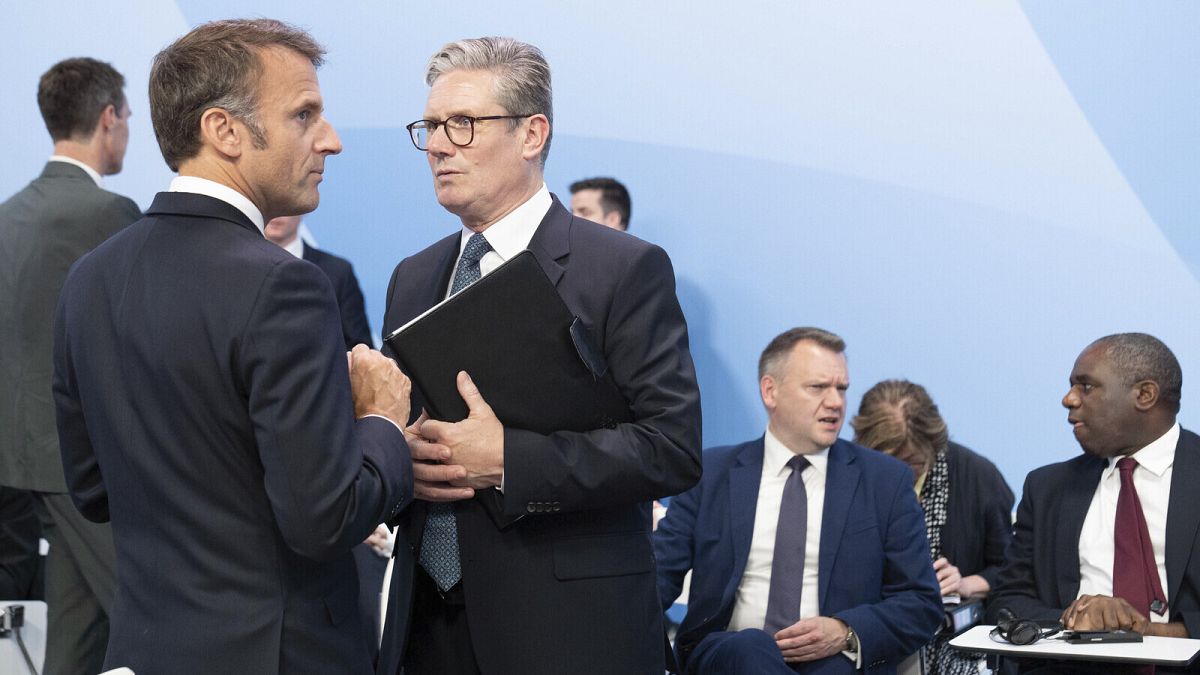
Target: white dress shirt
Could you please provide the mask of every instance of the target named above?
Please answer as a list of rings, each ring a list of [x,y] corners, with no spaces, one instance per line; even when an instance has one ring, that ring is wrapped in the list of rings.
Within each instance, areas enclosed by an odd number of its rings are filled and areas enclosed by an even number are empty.
[[[169,191],[174,192],[185,192],[206,195],[223,201],[235,207],[254,223],[260,232],[264,232],[265,222],[261,211],[245,196],[228,186],[203,178],[192,176],[178,176],[170,182]]]
[[[795,455],[767,429],[765,434],[763,466],[756,505],[751,547],[744,574],[738,586],[733,613],[727,631],[738,631],[749,628],[763,629],[765,621],[770,587],[774,545],[784,486],[792,470],[786,463]],[[829,449],[820,452],[804,456],[811,462],[802,475],[807,497],[807,523],[804,573],[799,618],[818,617],[818,563]]]
[[[297,258],[302,259],[305,248],[305,243],[302,237],[297,235],[290,243],[282,247],[285,250]]]
[[[524,203],[489,227],[482,233],[492,249],[480,259],[481,276],[485,276],[493,271],[504,262],[527,248],[533,235],[552,205],[552,198],[544,182],[540,189]],[[460,242],[460,257],[469,239],[475,232],[463,226]],[[456,274],[452,274],[444,295],[448,298]],[[457,270],[457,258],[453,269]]]
[[[1079,594],[1104,595],[1113,595],[1114,531],[1117,505],[1120,489],[1120,476],[1116,464],[1120,457],[1109,459],[1087,513],[1079,536],[1080,582]],[[1132,455],[1138,463],[1133,472],[1133,482],[1144,513],[1151,541],[1158,574],[1164,593],[1168,588],[1165,561],[1166,526],[1175,452],[1180,435],[1180,425],[1177,423],[1165,434]],[[1168,616],[1151,613],[1150,618],[1153,622],[1165,623]]]
[[[103,177],[93,168],[85,163],[70,157],[54,154],[48,160],[53,161],[66,163],[74,165],[84,170],[100,188],[105,189]]]

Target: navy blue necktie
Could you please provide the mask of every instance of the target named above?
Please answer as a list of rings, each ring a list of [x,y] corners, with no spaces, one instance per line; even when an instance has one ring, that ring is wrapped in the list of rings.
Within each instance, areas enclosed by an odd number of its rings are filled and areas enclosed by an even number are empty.
[[[429,506],[423,534],[419,562],[442,591],[450,590],[462,578],[456,519],[452,504],[447,502],[431,502]],[[480,259],[492,249],[482,234],[475,233],[469,239],[460,257],[453,281],[450,294],[454,294],[481,278]]]
[[[806,458],[796,455],[787,464],[793,469],[785,483],[778,518],[764,631],[772,636],[778,631],[799,621],[801,595],[803,586],[807,529],[807,495],[802,476],[804,469],[810,465]]]

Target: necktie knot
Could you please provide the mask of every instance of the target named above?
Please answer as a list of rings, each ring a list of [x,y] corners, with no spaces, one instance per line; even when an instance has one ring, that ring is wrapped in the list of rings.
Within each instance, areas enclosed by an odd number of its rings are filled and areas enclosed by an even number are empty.
[[[792,469],[793,473],[799,473],[804,471],[804,469],[810,466],[810,462],[803,455],[795,455],[786,463]]]
[[[486,238],[481,233],[474,233],[468,240],[461,257],[467,264],[476,263],[492,249]]]
[[[1137,460],[1132,457],[1124,457],[1117,462],[1117,468],[1123,476],[1131,474],[1138,464]]]

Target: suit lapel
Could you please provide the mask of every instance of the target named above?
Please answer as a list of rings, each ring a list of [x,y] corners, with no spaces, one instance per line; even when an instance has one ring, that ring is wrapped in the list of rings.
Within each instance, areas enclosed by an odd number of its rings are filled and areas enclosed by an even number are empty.
[[[1084,521],[1106,465],[1105,461],[1090,456],[1085,458],[1081,470],[1074,473],[1071,479],[1061,486],[1062,492],[1061,508],[1057,514],[1051,514],[1050,518],[1058,521],[1048,523],[1058,533],[1056,545],[1059,550],[1055,558],[1057,562],[1056,577],[1060,606],[1065,607],[1075,600],[1079,590],[1080,580],[1079,542]]]
[[[830,449],[828,457],[818,565],[818,609],[824,608],[833,567],[861,476],[861,471],[855,464],[855,458],[846,441],[838,440]]]
[[[725,601],[732,601],[732,595],[744,573],[750,550],[754,524],[756,507],[763,465],[764,449],[763,438],[747,443],[742,447],[728,476],[729,486],[729,507],[734,566],[731,582],[724,591]]]
[[[552,284],[557,285],[566,270],[561,263],[570,253],[569,237],[573,216],[563,206],[556,196],[552,195],[552,204],[530,241],[528,248],[532,251]]]
[[[1195,544],[1197,531],[1200,526],[1200,492],[1194,488],[1200,481],[1200,437],[1182,428],[1174,456],[1166,529],[1166,546],[1165,555],[1168,586],[1167,595],[1169,604],[1176,599]]]

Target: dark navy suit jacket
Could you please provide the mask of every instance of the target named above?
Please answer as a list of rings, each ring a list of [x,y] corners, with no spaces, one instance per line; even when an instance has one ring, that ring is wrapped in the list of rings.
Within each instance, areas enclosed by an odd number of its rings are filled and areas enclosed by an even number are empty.
[[[54,391],[66,483],[77,506],[92,521],[112,521],[119,583],[112,613],[106,668],[129,666],[137,673],[346,673],[371,671],[357,610],[357,581],[350,549],[412,498],[411,464],[402,433],[389,421],[374,417],[355,420],[335,297],[324,273],[268,241],[240,211],[220,200],[198,194],[160,193],[144,217],[84,257],[72,269],[61,296],[55,322]]]
[[[818,570],[820,614],[844,620],[859,636],[864,670],[893,673],[898,662],[931,640],[944,614],[939,589],[929,556],[924,517],[915,496],[911,469],[896,459],[839,439],[829,450]],[[749,555],[764,454],[762,439],[705,451],[702,482],[674,500],[654,536],[660,602],[668,608],[680,594],[686,571],[692,571],[687,613],[676,636],[676,649],[684,668],[691,651],[710,632],[727,630]],[[847,672],[854,670],[852,661],[844,658]]]
[[[1085,517],[1106,465],[1105,460],[1083,453],[1070,460],[1042,467],[1031,472],[1026,479],[1017,514],[1014,538],[1008,550],[999,581],[989,599],[989,619],[994,623],[1001,608],[1007,608],[1018,618],[1040,620],[1058,620],[1066,607],[1077,598],[1080,582],[1079,539]],[[1185,623],[1190,637],[1200,639],[1200,488],[1200,436],[1182,428],[1174,459],[1166,527],[1166,563],[1169,621]]]
[[[661,610],[657,599],[650,536],[650,500],[686,490],[699,478],[701,438],[700,403],[683,314],[676,298],[672,265],[662,248],[571,215],[556,198],[528,245],[569,309],[584,322],[604,354],[616,384],[630,406],[633,422],[589,432],[557,432],[549,436],[514,428],[504,429],[505,485],[501,506],[508,517],[525,516],[502,529],[476,499],[456,503],[465,601],[475,655],[484,673],[663,673],[665,653]],[[459,252],[459,231],[397,265],[388,290],[385,335],[444,298]],[[418,501],[401,515],[388,616],[378,671],[396,673],[410,622],[425,620],[409,614],[415,558],[424,525],[425,503]],[[479,340],[487,340],[486,328],[481,326]]]
[[[305,243],[303,249],[303,259],[317,265],[329,278],[333,285],[339,308],[343,338],[348,351],[358,344],[364,344],[370,347],[374,346],[368,321],[366,315],[363,294],[350,262],[343,258],[311,246]]]

